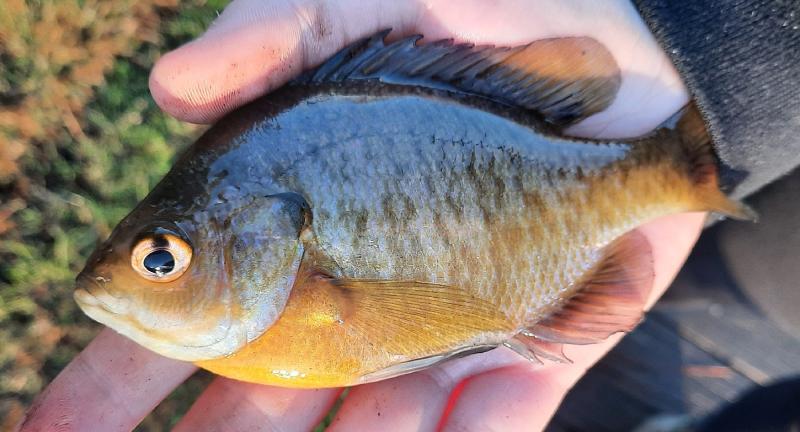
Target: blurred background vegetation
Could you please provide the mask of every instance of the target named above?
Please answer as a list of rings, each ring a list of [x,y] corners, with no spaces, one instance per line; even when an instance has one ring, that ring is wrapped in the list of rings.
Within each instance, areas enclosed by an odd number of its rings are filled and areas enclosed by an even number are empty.
[[[71,298],[73,279],[93,248],[148,191],[167,170],[175,154],[201,132],[200,127],[181,123],[161,113],[150,97],[147,86],[148,72],[159,55],[200,34],[223,8],[227,0],[1,0],[0,5],[0,430],[8,430],[20,419],[31,400],[101,328],[81,313]],[[139,426],[141,430],[162,430],[175,423],[210,377],[201,373],[182,386]]]

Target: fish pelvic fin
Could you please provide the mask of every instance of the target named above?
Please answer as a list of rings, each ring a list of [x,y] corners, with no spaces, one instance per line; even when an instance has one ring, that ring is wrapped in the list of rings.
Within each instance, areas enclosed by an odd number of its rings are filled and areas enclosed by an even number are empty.
[[[564,344],[548,342],[540,339],[526,331],[524,331],[502,344],[519,354],[533,363],[544,364],[544,360],[558,363],[572,363],[572,360],[567,357],[564,353]]]
[[[435,88],[484,97],[501,103],[534,111],[544,117],[545,121],[558,126],[567,126],[605,109],[613,102],[621,82],[620,72],[614,58],[603,45],[591,38],[579,37],[545,39],[513,47],[480,46],[464,43],[455,43],[451,39],[422,44],[416,43],[423,37],[418,35],[405,38],[389,43],[384,40],[390,30],[386,30],[353,44],[341,51],[317,68],[302,75],[296,82],[305,84],[370,79],[376,79],[387,83]]]
[[[677,123],[675,129],[683,155],[688,162],[689,175],[695,189],[693,208],[690,210],[703,211],[712,211],[735,219],[757,221],[757,215],[754,210],[742,203],[728,197],[720,188],[718,173],[718,160],[714,152],[711,138],[708,132],[701,114],[696,104],[691,103],[678,113]]]
[[[639,231],[631,231],[607,246],[600,262],[579,281],[574,295],[548,316],[523,330],[507,345],[526,357],[540,362],[544,359],[559,362],[571,362],[563,353],[562,344],[586,345],[599,342],[618,332],[629,332],[642,320],[645,304],[654,279],[652,254],[649,242]]]

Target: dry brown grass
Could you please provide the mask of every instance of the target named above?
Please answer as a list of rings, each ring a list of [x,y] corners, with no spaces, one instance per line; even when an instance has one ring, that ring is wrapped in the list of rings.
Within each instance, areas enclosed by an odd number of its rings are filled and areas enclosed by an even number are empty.
[[[81,121],[86,103],[92,97],[94,88],[103,83],[104,77],[119,56],[129,56],[141,42],[158,43],[160,18],[158,8],[175,8],[178,4],[177,0],[131,0],[117,1],[87,0],[81,4],[76,1],[59,1],[29,2],[22,0],[4,0],[0,5],[0,54],[4,59],[3,64],[9,67],[0,83],[0,99],[4,103],[0,110],[0,127],[5,141],[0,146],[0,178],[6,181],[20,172],[15,162],[32,142],[43,142],[53,139],[65,129],[75,140],[84,137]]]

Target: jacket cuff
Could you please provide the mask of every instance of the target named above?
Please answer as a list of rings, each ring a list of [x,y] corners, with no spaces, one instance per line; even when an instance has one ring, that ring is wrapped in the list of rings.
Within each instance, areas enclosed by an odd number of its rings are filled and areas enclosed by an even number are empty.
[[[800,2],[793,1],[675,0],[634,0],[636,7],[680,73],[704,116],[722,165],[721,178],[723,186],[737,198],[747,195],[800,165]]]

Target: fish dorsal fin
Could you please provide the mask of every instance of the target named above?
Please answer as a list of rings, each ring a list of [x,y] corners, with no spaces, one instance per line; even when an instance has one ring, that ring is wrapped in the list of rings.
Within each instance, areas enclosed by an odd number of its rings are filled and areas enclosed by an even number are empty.
[[[535,345],[539,342],[550,344],[590,344],[600,342],[615,333],[631,331],[641,320],[644,312],[644,306],[653,282],[654,275],[651,249],[648,241],[640,232],[633,231],[624,235],[606,247],[603,257],[598,265],[586,275],[579,284],[579,290],[556,312],[526,329],[517,338],[525,337],[526,343]],[[539,355],[535,350],[531,350],[534,355]]]
[[[339,82],[349,80],[378,79],[386,83],[423,86],[480,96],[509,105],[535,111],[555,125],[568,125],[605,109],[613,102],[620,84],[620,72],[611,54],[596,40],[584,37],[545,39],[513,47],[477,46],[470,44],[456,44],[450,39],[419,45],[420,35],[404,38],[388,44],[383,39],[389,34],[387,30],[345,48],[316,69],[304,74],[298,81],[308,83]]]

